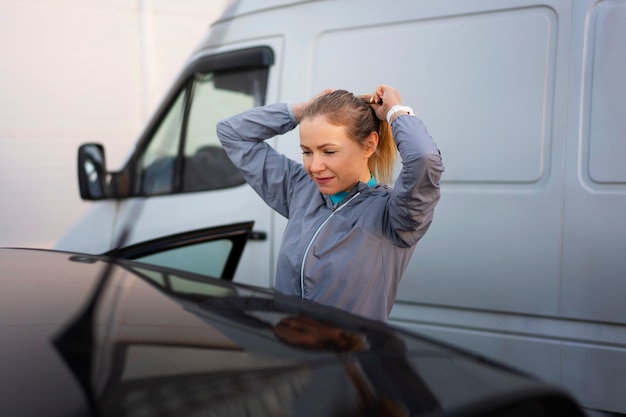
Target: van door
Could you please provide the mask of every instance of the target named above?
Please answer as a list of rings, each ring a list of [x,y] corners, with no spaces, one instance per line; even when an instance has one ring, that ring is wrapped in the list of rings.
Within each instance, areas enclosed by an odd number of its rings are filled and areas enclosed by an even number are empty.
[[[379,18],[376,27],[361,19],[360,26],[330,30],[316,38],[312,75],[313,89],[319,89],[332,74],[335,84],[358,92],[384,81],[401,90],[404,103],[412,106],[428,127],[442,153],[446,171],[441,180],[442,197],[436,209],[433,224],[417,248],[401,284],[396,305],[406,303],[411,308],[408,317],[416,317],[412,310],[416,302],[431,305],[549,315],[558,315],[559,266],[561,237],[562,185],[562,139],[553,133],[552,120],[563,117],[563,103],[556,100],[564,85],[555,83],[555,74],[561,75],[563,59],[557,62],[558,20],[567,19],[565,7],[562,18],[550,7],[505,8],[495,11],[489,6],[459,2],[459,8],[448,5],[449,16],[416,7],[413,20],[384,22]],[[363,61],[341,58],[341,51],[350,50],[353,56],[368,56],[369,51],[383,50],[401,39],[407,41],[405,62],[394,69],[391,77],[378,65],[363,65]]]
[[[268,48],[252,48],[198,58],[186,69],[177,86],[172,92],[158,118],[147,130],[147,135],[139,143],[138,148],[124,172],[132,185],[131,194],[149,197],[129,239],[129,243],[139,242],[184,231],[246,221],[253,221],[259,232],[252,235],[252,241],[246,251],[246,256],[255,257],[254,262],[247,262],[251,271],[239,271],[246,276],[264,277],[263,281],[254,284],[269,286],[270,267],[269,250],[269,242],[263,238],[269,232],[271,211],[248,185],[226,155],[217,137],[215,127],[219,120],[256,106],[265,104],[269,68],[273,63],[273,52]],[[126,215],[132,208],[132,199],[121,200],[120,215],[116,225],[116,235],[120,233]]]
[[[274,62],[274,51],[265,45],[216,54],[199,54],[191,60],[145,130],[129,160],[120,172],[106,173],[107,180],[94,187],[91,180],[98,181],[97,170],[88,167],[98,164],[98,151],[92,143],[90,150],[96,152],[85,159],[85,152],[79,151],[79,169],[82,161],[90,165],[78,174],[83,199],[99,199],[93,210],[57,245],[56,249],[75,250],[90,253],[103,253],[113,248],[128,221],[132,219],[132,230],[127,241],[129,245],[187,231],[251,221],[257,228],[249,237],[251,242],[246,247],[244,255],[246,261],[237,273],[247,277],[257,277],[261,281],[246,282],[263,286],[272,285],[268,238],[271,210],[244,181],[243,177],[224,152],[216,135],[216,124],[219,120],[265,103],[270,69]],[[132,213],[140,200],[143,207],[139,217]],[[79,231],[90,227],[100,228],[90,235]],[[108,231],[109,238],[105,248],[101,241]]]
[[[558,23],[572,21],[571,8],[564,2],[543,6],[524,1],[526,7],[461,1],[447,3],[439,8],[415,7],[394,22],[391,17],[377,17],[375,25],[361,16],[359,26],[330,29],[316,38],[312,80],[314,92],[332,75],[336,84],[358,92],[384,81],[401,90],[404,104],[410,105],[424,122],[441,150],[446,171],[441,180],[441,199],[435,211],[432,227],[418,245],[400,285],[390,321],[503,360],[535,373],[552,382],[561,382],[560,350],[545,331],[543,322],[528,317],[559,317],[564,187],[564,135],[569,26]],[[383,51],[396,44],[399,63],[390,74],[384,65],[365,65],[362,60],[342,58],[340,51],[351,50],[351,56],[368,57],[375,51]],[[511,334],[542,334],[529,340]]]

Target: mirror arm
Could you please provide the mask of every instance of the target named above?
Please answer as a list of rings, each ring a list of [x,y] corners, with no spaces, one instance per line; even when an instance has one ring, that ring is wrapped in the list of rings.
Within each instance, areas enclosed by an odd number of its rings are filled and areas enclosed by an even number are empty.
[[[124,198],[130,196],[130,184],[128,172],[127,173],[125,170],[117,172],[112,172],[108,173],[110,180],[109,182],[108,193],[107,192],[109,198]]]

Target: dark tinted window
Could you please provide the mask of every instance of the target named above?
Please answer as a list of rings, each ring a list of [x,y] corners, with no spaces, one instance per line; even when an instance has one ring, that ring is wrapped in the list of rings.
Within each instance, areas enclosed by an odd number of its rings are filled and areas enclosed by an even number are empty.
[[[153,195],[219,189],[244,184],[243,177],[225,154],[217,137],[215,127],[219,120],[256,106],[262,105],[265,101],[268,67],[259,66],[229,70],[203,71],[201,67],[190,76],[164,115],[139,160],[139,166],[141,185],[140,190],[142,195]]]

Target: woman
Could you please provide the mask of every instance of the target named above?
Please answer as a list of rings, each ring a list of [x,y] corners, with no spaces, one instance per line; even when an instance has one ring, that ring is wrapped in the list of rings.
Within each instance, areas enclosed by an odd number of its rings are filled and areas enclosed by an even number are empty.
[[[288,219],[278,259],[275,288],[280,292],[336,307],[367,317],[386,321],[394,303],[398,285],[418,241],[426,232],[432,220],[434,207],[439,199],[439,179],[443,169],[439,152],[426,129],[410,108],[401,105],[401,96],[394,88],[380,84],[368,101],[343,90],[327,90],[310,101],[292,105],[281,103],[258,107],[219,122],[217,128],[219,138],[226,152],[248,182],[269,206]],[[300,144],[303,154],[303,164],[290,160],[263,141],[293,129],[300,124]],[[392,171],[396,145],[402,159],[403,168],[393,188],[376,181],[380,179],[388,181]]]

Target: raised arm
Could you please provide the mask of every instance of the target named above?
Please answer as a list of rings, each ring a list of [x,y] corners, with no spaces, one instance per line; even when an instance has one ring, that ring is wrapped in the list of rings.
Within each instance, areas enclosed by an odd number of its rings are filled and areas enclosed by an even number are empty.
[[[440,153],[435,143],[421,120],[413,115],[412,110],[402,105],[402,100],[398,91],[388,86],[380,85],[372,97],[376,113],[379,119],[390,121],[394,139],[402,160],[402,169],[395,183],[387,209],[386,230],[399,246],[412,246],[424,235],[432,222],[434,209],[440,198],[440,190],[439,183],[441,175],[444,170]]]
[[[260,107],[257,107],[218,122],[217,127],[217,135],[225,151],[235,166],[239,168],[247,182],[269,205],[283,216],[288,217],[289,192],[292,181],[302,175],[306,175],[302,169],[301,165],[281,154],[264,141],[277,135],[283,134],[297,127],[297,122],[289,105],[285,103],[278,103]]]

